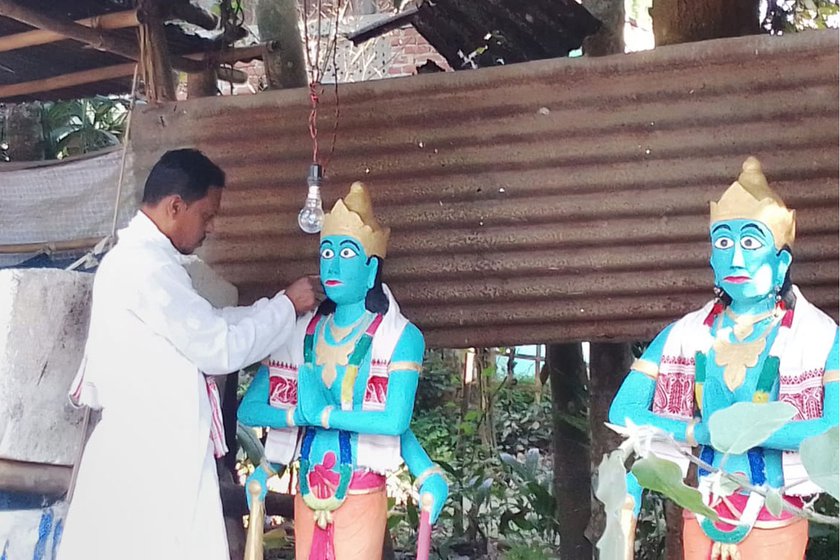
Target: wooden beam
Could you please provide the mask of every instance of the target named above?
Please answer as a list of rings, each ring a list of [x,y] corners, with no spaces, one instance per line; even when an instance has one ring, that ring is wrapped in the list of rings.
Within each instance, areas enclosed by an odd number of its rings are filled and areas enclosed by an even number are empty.
[[[135,63],[126,63],[71,73],[43,79],[0,86],[0,100],[67,88],[80,85],[128,77],[133,75]],[[186,55],[188,59],[198,61],[210,61],[211,65],[218,63],[232,63],[243,60],[262,58],[265,45],[238,48],[208,55],[201,53]]]
[[[94,29],[79,24],[71,20],[63,20],[47,16],[31,9],[15,3],[10,0],[0,0],[0,15],[16,20],[36,28],[52,32],[73,40],[85,43],[96,49],[113,53],[135,61],[139,60],[139,50],[134,43],[107,31]],[[200,63],[179,57],[173,57],[173,68],[187,72],[195,72],[204,70],[205,66]]]
[[[89,238],[69,241],[44,242],[37,243],[6,245],[0,245],[0,254],[17,254],[32,253],[55,252],[88,249],[92,248],[101,241],[101,238]]]
[[[29,494],[39,494],[56,497],[64,495],[68,491],[72,471],[72,467],[64,466],[23,462],[6,459],[0,459],[0,491],[22,492]]]
[[[134,74],[135,62],[121,64],[59,75],[54,77],[8,85],[0,86],[0,99],[11,98],[67,88],[89,83],[99,82],[126,77]]]
[[[38,29],[31,31],[23,32],[11,35],[0,37],[0,52],[6,52],[22,48],[51,43],[67,39],[59,33]],[[95,29],[118,29],[138,26],[137,10],[127,10],[93,17],[77,20],[74,23]]]

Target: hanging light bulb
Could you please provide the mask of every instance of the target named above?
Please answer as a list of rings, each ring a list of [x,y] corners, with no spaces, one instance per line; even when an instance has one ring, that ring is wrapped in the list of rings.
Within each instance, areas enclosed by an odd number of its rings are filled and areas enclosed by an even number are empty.
[[[300,227],[304,232],[312,234],[320,232],[323,226],[324,218],[325,215],[322,206],[322,201],[320,191],[320,187],[323,176],[323,171],[321,165],[315,163],[311,164],[307,178],[308,192],[305,203],[298,216],[298,222]]]

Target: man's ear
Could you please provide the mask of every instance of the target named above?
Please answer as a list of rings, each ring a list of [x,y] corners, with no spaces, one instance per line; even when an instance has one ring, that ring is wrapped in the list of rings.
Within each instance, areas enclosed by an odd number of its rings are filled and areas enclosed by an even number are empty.
[[[161,202],[166,205],[165,206],[166,213],[169,218],[173,219],[181,214],[186,210],[187,204],[179,195],[170,195]]]

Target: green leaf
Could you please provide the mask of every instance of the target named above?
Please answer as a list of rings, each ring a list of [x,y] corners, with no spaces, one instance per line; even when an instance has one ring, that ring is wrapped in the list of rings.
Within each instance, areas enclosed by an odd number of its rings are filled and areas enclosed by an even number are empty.
[[[782,512],[783,506],[783,500],[781,495],[776,489],[770,489],[765,499],[765,505],[768,511],[775,517],[779,517]]]
[[[529,473],[535,476],[537,474],[539,466],[540,452],[538,448],[532,448],[528,450],[525,456],[525,467]]]
[[[248,458],[254,466],[259,465],[264,457],[264,448],[262,444],[255,434],[253,430],[237,422],[237,429],[236,436],[240,446],[245,452]]]
[[[534,511],[542,517],[550,518],[554,514],[555,506],[555,499],[547,490],[535,482],[527,482],[527,487],[534,497]]]
[[[627,473],[624,464],[623,454],[619,451],[614,451],[608,455],[605,455],[601,463],[598,468],[598,473],[597,484],[595,493],[597,498],[604,504],[607,511],[620,510],[625,503],[627,491],[626,486],[626,477]]]
[[[800,446],[800,455],[804,466],[811,480],[836,499],[840,501],[840,478],[837,474],[840,470],[840,429],[835,426],[824,433],[804,440]]]
[[[699,491],[686,485],[683,481],[682,471],[678,465],[670,461],[653,456],[649,456],[636,462],[631,469],[642,487],[658,492],[669,498],[678,505],[695,513],[701,514],[714,520],[718,519],[717,514],[705,504]]]
[[[288,544],[288,537],[284,528],[282,527],[277,527],[264,533],[264,538],[263,543],[266,550],[273,550],[282,548]]]
[[[762,444],[774,433],[790,421],[796,414],[796,408],[785,402],[776,401],[762,404],[747,402],[740,402],[715,412],[709,420],[709,426],[712,444],[715,450],[722,453],[739,455]]]
[[[524,513],[520,511],[520,514],[516,516],[512,519],[515,525],[522,530],[527,531],[534,529],[534,524],[527,520]]]
[[[406,510],[407,518],[411,527],[415,528],[419,527],[419,516],[417,508],[413,500],[408,500],[406,506]]]
[[[403,518],[401,515],[390,515],[387,520],[387,527],[389,531],[392,531],[402,522]]]

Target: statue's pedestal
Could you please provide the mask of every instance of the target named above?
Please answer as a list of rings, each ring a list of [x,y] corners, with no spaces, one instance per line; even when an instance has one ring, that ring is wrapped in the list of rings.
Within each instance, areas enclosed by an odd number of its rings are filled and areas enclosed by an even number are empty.
[[[90,314],[90,294],[93,278],[91,274],[48,269],[0,270],[0,459],[55,465],[72,466],[78,453],[81,436],[83,413],[70,405],[67,393],[82,359]]]

